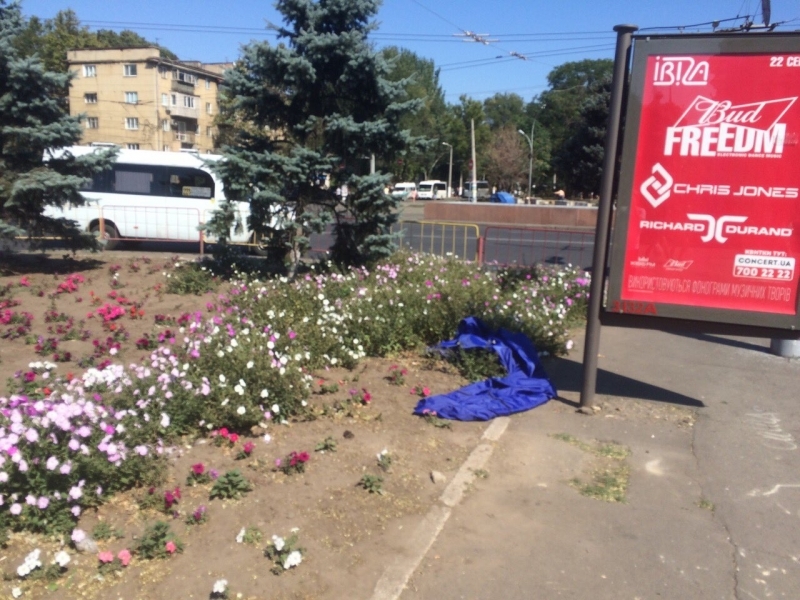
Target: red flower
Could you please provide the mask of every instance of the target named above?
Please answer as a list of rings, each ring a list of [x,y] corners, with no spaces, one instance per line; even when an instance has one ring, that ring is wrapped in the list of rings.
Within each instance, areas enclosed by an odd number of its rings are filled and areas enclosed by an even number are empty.
[[[205,468],[203,464],[202,463],[198,463],[191,466],[192,472],[196,475],[201,475],[205,472]]]
[[[218,435],[220,435],[222,437],[227,439],[229,437],[229,433],[227,429],[228,428],[222,428],[218,430]]]
[[[177,549],[176,545],[173,541],[169,541],[165,543],[165,548],[168,553],[173,554]]]
[[[35,373],[31,371],[24,373],[24,376],[25,382],[29,383],[34,381],[36,377]]]
[[[252,452],[255,446],[253,442],[249,441],[248,442],[244,444],[243,450],[245,454],[249,456]]]
[[[238,434],[232,433],[231,433],[228,439],[230,440],[230,442],[235,444],[238,440],[239,438]]]

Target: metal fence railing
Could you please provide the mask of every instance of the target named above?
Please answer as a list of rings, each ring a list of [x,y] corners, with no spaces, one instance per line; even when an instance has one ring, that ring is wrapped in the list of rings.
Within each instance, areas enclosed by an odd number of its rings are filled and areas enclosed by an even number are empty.
[[[525,266],[541,263],[553,265],[571,265],[583,268],[590,268],[594,250],[594,232],[584,230],[565,230],[487,226],[482,237],[482,249],[481,262]]]
[[[399,243],[402,248],[417,252],[434,254],[442,256],[450,255],[464,260],[479,262],[481,245],[479,228],[477,224],[431,221],[399,221],[393,229],[399,234]]]

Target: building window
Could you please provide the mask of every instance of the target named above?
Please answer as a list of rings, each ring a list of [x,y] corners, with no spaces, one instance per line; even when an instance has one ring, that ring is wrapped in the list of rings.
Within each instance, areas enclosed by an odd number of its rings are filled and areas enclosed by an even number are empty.
[[[86,104],[96,104],[97,102],[97,93],[86,93],[84,96],[84,100]]]
[[[191,108],[195,108],[195,97],[193,96],[185,96],[184,95],[183,100],[184,107]]]
[[[96,69],[96,65],[83,65],[83,73],[84,77],[95,77],[97,76]]]
[[[125,120],[125,128],[128,130],[139,130],[139,119],[134,117],[127,117]]]
[[[212,103],[208,102],[210,103],[206,103],[206,111],[209,115],[213,114],[213,108]]]
[[[205,82],[205,89],[207,89],[207,90],[211,88],[211,81],[208,79],[206,79]]]
[[[206,136],[208,137],[212,137],[213,133],[213,128],[209,126],[207,127],[206,128]]]
[[[161,104],[164,106],[169,106],[169,98],[168,94],[162,94],[161,97]]]
[[[124,67],[124,76],[129,77],[133,77],[137,76],[137,65],[135,64],[125,64]]]
[[[170,150],[170,146],[166,144],[164,145],[163,146],[163,151],[165,152],[169,152]]]
[[[86,128],[89,129],[98,129],[99,125],[99,119],[96,117],[88,117],[86,121]]]
[[[129,104],[138,104],[138,92],[125,92],[125,102]]]
[[[177,95],[175,94],[171,94],[171,102],[172,106],[176,106],[177,104]]]
[[[165,131],[170,131],[170,121],[167,119],[163,119],[161,123],[162,123],[162,130]]]
[[[127,145],[127,149],[132,150],[139,150],[140,148],[140,144],[136,143],[128,143]]]

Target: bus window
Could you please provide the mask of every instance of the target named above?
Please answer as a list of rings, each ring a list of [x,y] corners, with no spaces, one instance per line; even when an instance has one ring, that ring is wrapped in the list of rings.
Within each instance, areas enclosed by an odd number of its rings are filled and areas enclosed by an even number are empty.
[[[177,197],[208,198],[214,197],[214,181],[210,174],[198,169],[189,168],[169,167],[169,195]]]
[[[130,165],[117,165],[114,169],[114,174],[113,191],[122,194],[128,194],[151,195],[155,191],[151,188],[154,181],[153,172],[147,168],[143,168]]]

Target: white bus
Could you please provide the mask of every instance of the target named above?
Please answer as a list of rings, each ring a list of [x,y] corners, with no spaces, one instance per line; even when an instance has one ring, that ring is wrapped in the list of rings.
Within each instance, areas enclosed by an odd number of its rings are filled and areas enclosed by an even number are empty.
[[[220,160],[222,156],[179,152],[166,152],[120,149],[112,169],[96,174],[91,183],[80,192],[87,202],[82,206],[65,206],[63,210],[47,209],[47,215],[57,217],[65,217],[76,221],[82,229],[100,236],[102,217],[105,240],[124,239],[200,242],[199,226],[208,221],[225,195],[221,181],[205,163]],[[233,226],[230,235],[231,243],[255,243],[254,236],[248,229],[249,202],[236,202],[236,221],[241,227]],[[64,149],[75,156],[84,155],[103,148],[78,146]],[[203,241],[214,242],[215,238],[208,233],[203,233]],[[274,227],[280,219],[273,219]]]
[[[424,181],[420,182],[417,188],[417,196],[419,200],[428,199],[435,199],[446,198],[448,195],[446,182],[438,180],[432,180],[428,181]]]

